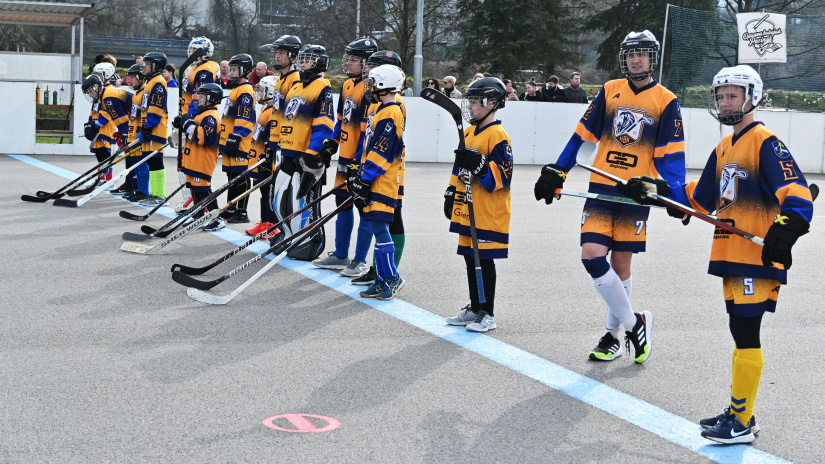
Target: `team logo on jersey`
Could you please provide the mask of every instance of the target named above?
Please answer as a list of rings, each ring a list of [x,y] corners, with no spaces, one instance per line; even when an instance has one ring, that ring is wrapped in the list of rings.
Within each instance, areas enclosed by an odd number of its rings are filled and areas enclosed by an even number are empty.
[[[647,111],[638,109],[618,106],[617,113],[613,121],[613,135],[615,140],[624,148],[637,143],[641,137],[643,130],[645,124],[654,124],[653,119],[647,115]]]
[[[305,104],[305,99],[302,97],[293,97],[287,104],[286,108],[284,110],[284,116],[286,121],[289,122],[296,116],[301,105]]]
[[[789,151],[783,142],[777,140],[772,142],[772,146],[776,155],[780,158],[785,158],[791,156]]]
[[[279,90],[275,90],[273,94],[273,100],[272,98],[273,108],[273,113],[277,113],[280,109],[280,103],[283,96],[281,92]]]
[[[738,163],[731,163],[723,166],[722,168],[719,188],[720,196],[720,205],[718,209],[720,212],[731,206],[735,203],[737,197],[738,183],[738,178],[747,179],[748,175],[747,171],[738,169]]]
[[[240,104],[245,105],[251,105],[251,97],[247,94],[246,94],[242,96],[240,100]]]
[[[357,105],[353,97],[347,96],[344,101],[342,113],[342,124],[347,125],[352,121],[357,109]]]

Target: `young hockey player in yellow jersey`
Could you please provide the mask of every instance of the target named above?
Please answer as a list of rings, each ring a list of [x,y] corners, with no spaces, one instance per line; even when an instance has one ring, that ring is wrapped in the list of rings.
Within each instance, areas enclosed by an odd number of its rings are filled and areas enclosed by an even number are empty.
[[[346,184],[354,199],[356,207],[363,211],[362,218],[367,221],[376,240],[375,257],[378,277],[376,281],[359,295],[363,297],[390,300],[406,285],[395,265],[394,246],[389,230],[399,198],[400,181],[404,163],[404,143],[403,136],[405,123],[400,105],[395,99],[395,94],[402,91],[406,77],[401,68],[391,65],[383,65],[369,71],[368,76],[372,102],[380,102],[380,106],[364,135],[364,146],[358,171],[351,173]]]
[[[339,98],[335,128],[332,137],[324,142],[320,154],[328,168],[329,160],[337,151],[339,155],[334,186],[346,181],[349,167],[358,159],[363,148],[363,137],[361,125],[370,102],[364,97],[365,91],[366,61],[378,49],[375,40],[360,38],[351,42],[346,48],[342,64],[349,79],[344,82],[343,89]],[[339,212],[336,218],[335,250],[326,257],[313,261],[313,265],[321,268],[339,271],[342,276],[354,278],[364,275],[369,269],[365,262],[373,234],[368,227],[359,227],[354,257],[351,261],[348,256],[354,221],[354,210],[351,206]],[[341,189],[335,192],[337,205],[339,206],[351,196],[346,189]]]
[[[639,33],[630,32],[620,46],[619,58],[621,70],[627,78],[607,82],[585,112],[570,140],[555,164],[545,166],[535,186],[535,196],[550,205],[566,177],[566,173],[575,165],[579,148],[586,142],[600,142],[593,166],[625,178],[638,175],[662,176],[661,184],[677,186],[685,181],[684,140],[681,114],[676,96],[653,79],[652,73],[658,60],[660,44],[648,30]],[[646,227],[650,207],[612,203],[589,199],[585,201],[581,230],[582,263],[593,280],[596,289],[608,307],[606,332],[588,355],[591,360],[610,361],[621,356],[620,329],[624,324],[628,351],[631,343],[635,350],[634,361],[642,364],[650,356],[651,344],[652,315],[649,310],[634,314],[630,301],[632,285],[631,262],[634,253],[644,252],[646,248]],[[619,194],[614,183],[595,174],[590,177],[589,192],[613,195]]]
[[[464,325],[468,331],[486,332],[497,327],[494,315],[494,307],[496,280],[495,259],[508,258],[509,228],[511,214],[510,191],[513,165],[512,144],[508,135],[496,117],[496,111],[504,107],[507,95],[506,85],[498,78],[486,77],[470,83],[465,92],[462,107],[464,118],[472,125],[464,131],[466,149],[457,150],[449,185],[445,193],[444,214],[451,221],[450,231],[459,234],[458,253],[463,256],[466,264],[470,301],[460,314],[446,319],[447,323],[453,325]],[[474,259],[465,183],[470,176],[475,221],[484,292],[486,303],[480,303]]]
[[[140,112],[143,93],[145,85],[144,69],[142,64],[133,64],[127,71],[127,75],[131,80],[131,87],[134,91],[132,98],[128,122],[127,144],[133,142],[136,137],[136,133],[140,126]],[[138,192],[137,172],[133,171],[128,174],[124,183],[120,188],[112,191],[112,195],[122,195],[127,199]],[[142,151],[136,148],[125,160],[125,164],[127,169],[140,160]],[[149,192],[144,192],[147,196]]]
[[[246,170],[249,164],[249,150],[251,146],[253,129],[256,121],[256,114],[253,85],[248,82],[248,74],[254,70],[254,63],[250,54],[238,54],[229,59],[229,83],[233,88],[225,103],[221,125],[220,139],[222,160],[222,168],[230,181],[234,179]],[[247,212],[248,196],[237,203],[237,208],[230,208],[217,219],[203,229],[208,231],[219,230],[224,227],[223,218],[232,223],[249,223]],[[249,187],[248,177],[240,180],[228,189],[228,202],[245,192]]]
[[[220,132],[217,106],[223,98],[223,91],[220,85],[215,83],[207,83],[200,86],[196,92],[193,102],[197,114],[193,115],[189,112],[185,113],[181,123],[181,128],[186,135],[188,141],[184,153],[186,160],[184,164],[184,172],[187,177],[187,186],[191,189],[194,203],[200,202],[211,193],[211,178],[217,162],[219,147]],[[202,216],[205,211],[218,209],[217,199],[213,199],[207,206],[205,210],[196,213],[195,218]]]
[[[128,129],[128,114],[131,103],[131,93],[124,89],[117,88],[112,85],[112,81],[115,75],[115,67],[110,63],[105,62],[97,64],[93,69],[93,73],[83,82],[82,89],[88,100],[92,102],[92,109],[89,120],[84,127],[84,134],[88,140],[96,140],[91,150],[99,161],[102,161],[110,156],[112,144],[116,142],[115,133],[125,134]],[[105,172],[101,172],[99,176],[101,180],[110,180],[112,176],[112,167]]]
[[[300,80],[300,73],[294,63],[302,45],[300,39],[295,36],[285,35],[280,37],[270,46],[273,54],[272,65],[280,74],[276,84],[275,93],[273,97],[272,129],[270,133],[269,149],[271,150],[270,158],[275,164],[277,152],[280,148],[280,127],[283,117],[283,111],[286,95],[294,84]]]
[[[257,163],[259,159],[266,159],[271,151],[268,148],[273,122],[273,99],[277,82],[277,76],[264,76],[255,87],[255,99],[262,107],[252,137],[252,143],[249,153],[249,165]],[[253,236],[269,228],[277,221],[272,210],[271,190],[268,185],[259,189],[261,196],[260,208],[261,220],[252,228],[245,230],[246,234]],[[255,185],[271,176],[273,171],[271,163],[264,163],[252,172],[250,176]],[[270,237],[269,233],[266,238]]]
[[[715,230],[708,273],[721,277],[730,330],[734,343],[730,403],[722,414],[701,420],[699,424],[706,428],[700,435],[723,444],[751,443],[758,432],[753,412],[764,363],[760,337],[761,320],[765,312],[775,312],[780,286],[787,283],[787,271],[792,265],[791,250],[797,239],[808,232],[813,213],[813,200],[805,178],[786,145],[770,130],[755,119],[753,112],[762,100],[763,81],[754,69],[746,64],[722,69],[714,78],[709,93],[709,111],[722,124],[733,127],[733,134],[726,136],[712,152],[699,179],[664,194],[705,214],[715,211],[718,219],[764,239],[764,247],[719,228]],[[648,189],[657,190],[652,178],[636,177],[628,181],[626,188],[631,195],[642,197]]]
[[[168,90],[162,72],[167,63],[167,56],[162,52],[157,51],[148,53],[143,57],[144,72],[148,81],[145,88],[141,105],[141,126],[135,137],[142,142],[142,156],[147,156],[167,142],[168,113],[167,106]],[[155,155],[136,170],[141,193],[150,187],[152,199],[159,198],[161,202],[166,196],[166,174],[163,161],[163,155],[162,151]],[[140,193],[131,200],[136,201],[141,197]]]

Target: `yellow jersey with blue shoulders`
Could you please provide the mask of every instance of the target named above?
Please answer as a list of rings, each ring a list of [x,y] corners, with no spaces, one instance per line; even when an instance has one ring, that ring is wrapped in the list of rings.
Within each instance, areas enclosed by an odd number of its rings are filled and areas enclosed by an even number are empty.
[[[136,139],[136,132],[141,128],[141,106],[144,90],[142,87],[141,89],[132,94],[132,102],[129,113],[129,124],[127,140],[130,143]],[[137,157],[141,156],[141,150],[135,150],[129,155]]]
[[[672,188],[678,188],[685,183],[685,146],[682,119],[678,99],[673,93],[652,79],[650,83],[638,89],[627,79],[618,79],[607,82],[586,110],[579,122],[573,135],[556,163],[568,172],[575,164],[579,147],[586,141],[599,143],[593,166],[625,179],[640,176],[663,177]],[[590,192],[619,195],[613,182],[595,174],[590,174]]]
[[[405,124],[404,117],[400,103],[396,102],[390,102],[379,106],[364,135],[364,144],[359,171],[362,180],[371,184],[370,191],[369,204],[363,209],[363,216],[365,220],[393,221],[395,209],[398,205],[399,195],[399,188],[402,182],[405,148],[403,137]]]
[[[167,142],[167,131],[168,119],[167,100],[168,94],[167,83],[161,74],[157,74],[146,84],[142,98],[141,111],[141,127],[152,130],[149,137],[145,139],[142,148],[143,153],[152,152]]]
[[[472,196],[480,259],[499,259],[508,257],[509,235],[509,228],[511,216],[511,185],[513,166],[512,143],[501,122],[497,120],[483,127],[471,126],[464,131],[466,149],[476,149],[487,158],[488,172],[482,177],[473,177],[471,181]],[[463,177],[468,174],[454,161],[449,184],[456,187],[455,198],[449,231],[459,234],[457,254],[465,256],[473,255],[469,214],[469,207],[466,201],[466,190]]]
[[[129,116],[133,100],[133,94],[124,88],[119,88],[112,85],[106,85],[103,91],[101,109],[98,114],[97,124],[102,127],[109,125],[109,130],[106,131],[108,135],[101,134],[100,138],[109,137],[109,142],[115,142],[114,137],[114,132],[119,132],[122,134],[127,134],[129,129]]]
[[[209,83],[217,83],[220,70],[218,63],[211,61],[207,61],[193,67],[189,73],[185,74],[180,87],[180,104],[181,112],[187,112],[196,116],[197,112],[196,105],[192,105],[194,95],[201,85]]]
[[[317,156],[324,141],[332,136],[333,128],[333,106],[332,89],[329,81],[319,74],[306,80],[301,80],[294,84],[287,95],[280,130],[280,143],[282,156],[294,158],[306,154]]]
[[[370,103],[365,112],[361,122],[361,138],[363,140],[378,110],[382,104],[380,103]],[[405,182],[405,163],[402,163],[400,167],[397,207],[401,207],[403,199]],[[402,131],[405,131],[406,118],[407,114],[405,105],[400,93],[395,93],[395,100],[400,106],[402,114]],[[355,154],[355,164],[360,166],[363,148],[363,141],[360,147]],[[336,176],[335,186],[346,181],[346,174],[339,171]],[[345,187],[336,191],[336,196],[349,197],[348,191]]]
[[[272,129],[270,132],[269,149],[275,149],[276,144],[280,143],[280,128],[283,118],[283,109],[285,105],[285,98],[294,84],[299,81],[300,75],[296,68],[292,67],[287,73],[282,74],[277,81],[273,99],[273,114],[271,118],[272,124]]]
[[[91,148],[92,152],[100,148],[110,148],[114,133],[113,128],[109,125],[105,125],[98,128],[98,136]],[[97,99],[92,103],[88,122],[91,124],[96,125],[97,122],[103,109],[102,99]]]
[[[218,158],[220,132],[217,108],[211,107],[206,109],[194,118],[195,127],[192,135],[187,137],[187,142],[183,153],[185,160],[181,171],[192,179],[188,181],[191,189],[195,191],[208,191],[211,186],[211,180]]]
[[[253,165],[257,163],[260,156],[265,154],[270,138],[270,134],[272,126],[273,106],[264,106],[260,112],[252,137],[252,143],[249,152],[249,164]],[[258,168],[255,168],[248,176],[253,179],[261,179],[258,172]]]
[[[226,100],[222,118],[221,117],[220,150],[222,157],[222,168],[224,172],[243,172],[249,167],[248,156],[252,140],[252,134],[256,120],[256,114],[254,94],[254,88],[250,82],[240,84],[232,90]],[[231,157],[225,156],[225,148],[228,135],[234,133],[241,137],[238,156]]]
[[[365,113],[370,105],[364,97],[365,83],[360,77],[353,77],[344,82],[337,106],[337,118],[331,139],[339,141],[339,150],[338,171],[346,173],[346,165],[350,165],[356,157],[356,152],[359,152],[363,145],[362,128],[361,124]]]
[[[718,219],[757,236],[764,237],[773,222],[774,217],[781,211],[792,211],[810,222],[813,214],[813,202],[807,182],[786,145],[770,130],[760,122],[753,122],[736,135],[732,134],[725,137],[711,154],[699,179],[692,181],[685,186],[685,192],[693,208],[706,213],[716,211]],[[787,272],[780,263],[774,263],[771,268],[763,266],[761,261],[762,247],[750,241],[716,227],[712,248],[708,273],[717,276],[731,275],[776,280],[785,285],[787,278]],[[681,199],[673,195],[677,201]]]

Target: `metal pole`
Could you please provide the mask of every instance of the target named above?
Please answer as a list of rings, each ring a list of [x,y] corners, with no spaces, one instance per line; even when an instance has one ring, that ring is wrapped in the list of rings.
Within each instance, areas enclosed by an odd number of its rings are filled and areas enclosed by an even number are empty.
[[[664,66],[665,49],[666,41],[667,29],[667,25],[668,21],[670,4],[667,4],[665,20],[664,25],[664,30],[662,39],[661,58],[660,69],[659,74],[659,78],[658,80],[661,85],[662,82],[662,74]]]
[[[75,54],[76,26],[72,24],[71,29],[71,50],[70,54],[71,58],[70,57],[71,63],[71,80],[75,81],[79,80],[79,74],[80,74],[76,68],[75,58]]]
[[[80,39],[79,44],[79,73],[82,80],[83,68],[83,64],[84,42],[84,18],[80,17],[80,31],[79,35]]]
[[[356,23],[356,38],[360,37],[360,19],[361,1],[357,0],[357,4]]]
[[[424,0],[417,0],[416,31],[416,45],[414,61],[413,86],[413,93],[416,97],[420,94],[422,87],[423,63],[422,45],[423,43],[423,16]]]

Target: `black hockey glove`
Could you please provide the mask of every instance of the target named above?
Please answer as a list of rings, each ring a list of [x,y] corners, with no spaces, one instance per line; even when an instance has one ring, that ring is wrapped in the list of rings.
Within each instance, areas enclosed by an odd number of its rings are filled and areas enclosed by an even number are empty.
[[[173,129],[174,128],[181,129],[182,127],[181,123],[182,119],[181,116],[175,116],[175,117],[172,122]]]
[[[141,127],[138,131],[139,136],[138,137],[141,141],[141,143],[145,143],[149,141],[153,130],[153,128],[151,128]]]
[[[457,186],[449,185],[444,194],[444,212],[445,216],[448,220],[452,218],[456,188]]]
[[[474,149],[458,149],[454,151],[458,165],[471,173],[476,177],[485,177],[489,170],[487,163],[486,157],[478,151]]]
[[[194,116],[188,113],[185,113],[180,121],[181,127],[184,133],[188,133],[190,127],[195,125]]]
[[[790,211],[786,212],[781,211],[775,218],[764,239],[764,244],[761,257],[764,266],[770,267],[772,262],[776,262],[782,264],[785,269],[790,269],[792,262],[792,258],[791,249],[799,237],[809,232],[810,223],[798,214]]]
[[[368,200],[370,192],[370,183],[363,181],[359,175],[351,176],[347,181],[347,186],[353,197],[355,206],[360,210],[362,210],[369,204]]]
[[[668,206],[666,209],[668,215],[675,218],[680,219],[683,225],[687,226],[689,223],[692,216],[691,215],[680,210],[676,208]]]
[[[323,142],[322,149],[318,152],[326,168],[330,168],[331,160],[332,156],[338,151],[339,144],[336,140],[332,139],[328,139]]]
[[[240,153],[240,149],[239,149],[241,141],[241,136],[233,133],[229,135],[227,139],[226,144],[225,152],[228,157],[238,157]]]
[[[657,194],[662,196],[666,196],[670,194],[670,189],[667,183],[664,179],[654,179],[648,176],[630,178],[626,183],[617,183],[616,188],[621,194],[643,205],[648,205],[659,204],[654,200],[650,199],[646,195],[648,192]]]
[[[99,131],[99,127],[95,123],[91,122],[87,122],[84,126],[84,137],[90,141],[93,140],[96,135],[97,135]]]
[[[553,164],[549,164],[543,167],[539,178],[534,187],[534,193],[537,201],[544,199],[546,204],[551,204],[554,200],[561,197],[555,193],[557,189],[562,189],[567,174],[559,165]]]

